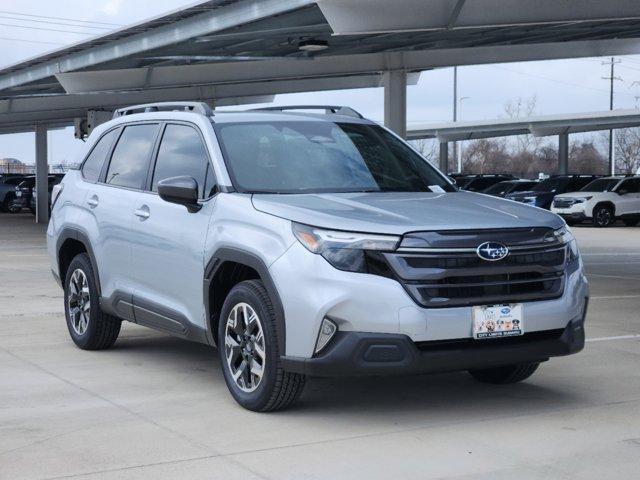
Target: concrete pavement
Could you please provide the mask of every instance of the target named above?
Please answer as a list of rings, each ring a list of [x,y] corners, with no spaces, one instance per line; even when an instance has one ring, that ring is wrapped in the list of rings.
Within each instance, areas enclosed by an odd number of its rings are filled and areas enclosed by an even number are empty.
[[[513,386],[490,386],[477,383],[464,373],[417,377],[350,379],[311,379],[296,409],[272,414],[254,414],[238,407],[227,392],[214,349],[166,336],[126,323],[114,349],[102,352],[81,352],[67,336],[60,290],[51,277],[44,248],[44,229],[33,224],[30,215],[0,216],[0,479],[156,479],[351,478],[384,479],[468,478],[481,479],[636,479],[640,465],[640,228],[574,229],[582,247],[593,292],[587,330],[589,341],[584,353],[547,362],[528,382]]]

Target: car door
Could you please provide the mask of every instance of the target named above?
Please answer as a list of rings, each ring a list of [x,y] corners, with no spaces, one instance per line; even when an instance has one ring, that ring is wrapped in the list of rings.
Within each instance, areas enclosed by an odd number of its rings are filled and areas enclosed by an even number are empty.
[[[150,170],[146,191],[137,198],[133,222],[134,240],[132,244],[132,270],[135,277],[134,307],[137,322],[173,333],[186,336],[203,334],[206,328],[203,302],[204,250],[206,235],[215,199],[213,198],[215,182],[212,165],[200,131],[193,125],[181,123],[167,123],[164,127],[157,150],[155,163]],[[164,201],[157,193],[158,181],[177,176],[189,176],[195,178],[198,183],[202,208],[196,212],[190,213],[185,206]]]
[[[627,215],[640,214],[640,178],[629,178],[621,182],[616,189],[617,192],[624,192],[616,202],[616,216]]]
[[[90,236],[99,273],[102,295],[124,319],[132,319],[132,304],[133,286],[131,256],[131,249],[133,214],[135,203],[146,181],[151,156],[159,131],[159,123],[144,123],[125,126],[117,133],[118,137],[110,155],[103,167],[97,182],[89,185],[84,199],[86,207],[94,218],[96,231]],[[87,175],[95,175],[95,169],[87,169]]]

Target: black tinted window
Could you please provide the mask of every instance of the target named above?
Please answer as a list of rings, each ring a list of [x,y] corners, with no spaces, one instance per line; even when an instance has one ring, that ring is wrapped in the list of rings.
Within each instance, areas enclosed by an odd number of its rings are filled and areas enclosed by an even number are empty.
[[[191,176],[198,182],[199,198],[210,197],[210,192],[204,190],[212,183],[213,175],[210,167],[206,149],[197,131],[192,127],[181,125],[168,125],[164,132],[158,153],[152,185],[152,190],[157,192],[157,184],[164,179],[179,176]]]
[[[98,141],[82,166],[82,174],[85,179],[91,182],[95,182],[98,180],[103,167],[104,162],[109,152],[115,136],[118,130],[112,130],[106,134]]]
[[[536,182],[520,182],[516,184],[512,191],[515,192],[527,191],[534,187],[536,184]]]
[[[106,181],[107,184],[139,189],[143,187],[147,175],[148,163],[157,132],[157,125],[153,124],[147,124],[143,125],[133,125],[125,128],[114,150],[107,174]]]
[[[619,187],[618,186],[617,191],[624,190],[628,193],[640,193],[640,179],[630,179],[623,181]]]

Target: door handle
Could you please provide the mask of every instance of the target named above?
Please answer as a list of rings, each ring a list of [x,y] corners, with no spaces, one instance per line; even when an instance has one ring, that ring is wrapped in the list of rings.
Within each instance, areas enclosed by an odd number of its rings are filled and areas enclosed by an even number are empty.
[[[97,196],[95,195],[94,195],[88,199],[87,202],[88,205],[93,208],[97,207],[99,203],[99,200]]]
[[[134,213],[137,216],[141,219],[144,220],[148,219],[150,217],[150,213],[149,208],[145,205],[135,210]]]

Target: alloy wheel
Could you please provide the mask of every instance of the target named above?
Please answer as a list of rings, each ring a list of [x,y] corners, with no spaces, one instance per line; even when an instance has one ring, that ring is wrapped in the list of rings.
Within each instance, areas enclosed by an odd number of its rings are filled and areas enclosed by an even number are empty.
[[[259,385],[264,375],[266,360],[264,333],[258,316],[254,309],[247,303],[238,303],[232,309],[226,321],[225,330],[225,356],[229,370],[237,387],[248,393],[253,392]]]
[[[611,213],[608,209],[604,208],[600,209],[599,209],[596,215],[596,219],[599,225],[602,226],[607,226],[611,223],[612,219],[612,217]]]
[[[91,304],[90,292],[87,278],[84,272],[80,269],[76,269],[70,277],[68,289],[68,309],[72,327],[77,335],[83,335],[87,330],[90,318]]]

